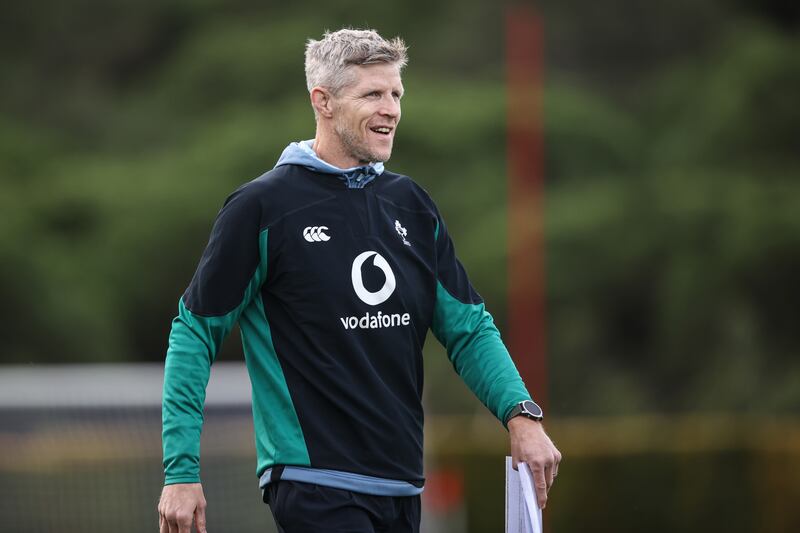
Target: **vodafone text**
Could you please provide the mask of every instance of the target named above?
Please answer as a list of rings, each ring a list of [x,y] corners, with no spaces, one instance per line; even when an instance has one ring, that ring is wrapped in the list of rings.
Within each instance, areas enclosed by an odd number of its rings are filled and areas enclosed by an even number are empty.
[[[375,316],[367,312],[362,316],[358,316],[340,317],[340,321],[346,330],[355,329],[373,329],[404,326],[410,325],[410,313],[396,314],[383,314],[380,310]]]

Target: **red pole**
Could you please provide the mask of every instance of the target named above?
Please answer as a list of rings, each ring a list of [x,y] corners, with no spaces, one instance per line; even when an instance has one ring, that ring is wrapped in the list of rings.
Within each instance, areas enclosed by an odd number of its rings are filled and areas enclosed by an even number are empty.
[[[534,9],[526,5],[510,6],[506,13],[507,106],[508,214],[509,260],[508,264],[509,348],[524,381],[536,401],[546,410],[548,396],[545,331],[545,302],[543,220],[542,50],[543,35],[541,21]]]

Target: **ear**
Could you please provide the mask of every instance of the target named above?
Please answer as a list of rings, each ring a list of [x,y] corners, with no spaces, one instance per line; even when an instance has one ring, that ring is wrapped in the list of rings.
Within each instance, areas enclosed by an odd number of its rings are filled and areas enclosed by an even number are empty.
[[[327,89],[320,87],[314,87],[310,93],[310,97],[312,106],[316,111],[318,115],[327,118],[331,118],[333,115],[333,109],[332,94]]]

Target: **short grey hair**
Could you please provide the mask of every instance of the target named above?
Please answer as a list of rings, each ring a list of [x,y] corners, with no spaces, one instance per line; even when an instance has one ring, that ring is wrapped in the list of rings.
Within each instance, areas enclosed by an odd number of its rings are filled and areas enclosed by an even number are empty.
[[[407,63],[407,47],[402,39],[398,37],[387,41],[374,30],[362,30],[345,28],[332,33],[326,31],[321,40],[308,39],[305,51],[305,70],[307,86],[309,93],[315,87],[325,87],[335,95],[343,88],[353,81],[353,74],[350,67],[357,65],[364,65],[380,63],[397,64],[402,69]]]

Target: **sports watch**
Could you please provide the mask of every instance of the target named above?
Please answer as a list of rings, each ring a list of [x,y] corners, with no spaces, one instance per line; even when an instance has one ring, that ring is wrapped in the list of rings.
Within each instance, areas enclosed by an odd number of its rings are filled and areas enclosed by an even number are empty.
[[[543,421],[543,412],[540,406],[531,400],[525,400],[514,406],[506,419],[506,424],[513,418],[517,416],[522,416],[537,421]]]

